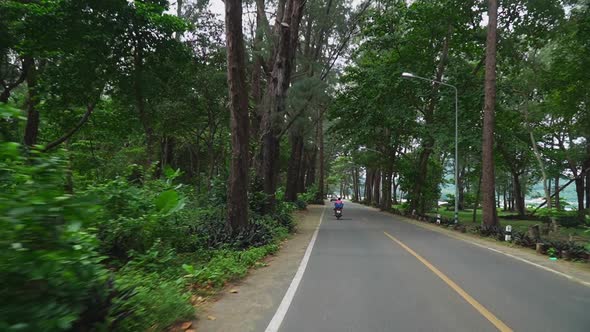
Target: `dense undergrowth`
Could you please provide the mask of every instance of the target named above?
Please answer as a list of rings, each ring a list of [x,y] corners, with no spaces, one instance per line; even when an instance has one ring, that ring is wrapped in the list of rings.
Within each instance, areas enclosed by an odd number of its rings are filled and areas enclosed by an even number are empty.
[[[93,331],[97,330],[128,331],[160,330],[178,320],[192,317],[191,293],[200,288],[214,289],[223,286],[226,282],[243,276],[265,256],[277,252],[279,241],[287,237],[295,226],[292,213],[296,207],[305,208],[304,200],[296,204],[278,201],[275,211],[267,216],[252,212],[250,226],[236,235],[225,224],[225,187],[216,184],[205,194],[197,194],[189,187],[177,183],[178,172],[167,169],[165,179],[146,180],[144,175],[137,177],[137,168],[130,169],[127,175],[97,184],[77,175],[75,193],[67,185],[70,181],[67,159],[60,153],[46,154],[30,151],[25,155],[21,146],[15,143],[1,142],[0,147],[0,253],[0,279],[3,283],[0,308],[0,331]],[[254,212],[264,199],[263,195],[252,195],[250,207]]]

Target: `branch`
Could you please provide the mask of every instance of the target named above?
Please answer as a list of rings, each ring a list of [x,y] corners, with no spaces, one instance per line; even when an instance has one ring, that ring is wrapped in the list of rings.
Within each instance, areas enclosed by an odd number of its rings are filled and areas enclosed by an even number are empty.
[[[22,67],[20,75],[16,81],[12,83],[8,83],[3,80],[1,82],[4,89],[0,96],[0,102],[7,103],[10,96],[11,90],[12,90],[21,84],[26,78],[28,71],[28,65],[27,63],[23,61]]]
[[[295,121],[302,115],[313,98],[313,94],[310,94],[310,95],[307,99],[304,105],[295,115],[291,117],[286,125],[276,137],[280,140],[284,134],[288,131]]]
[[[372,0],[368,0],[362,5],[360,10],[350,22],[350,28],[347,32],[343,40],[339,46],[328,58],[328,63],[322,71],[321,76],[322,81],[326,78],[336,61],[342,53],[344,49],[348,43],[350,39],[354,34],[356,30],[358,22],[362,16],[372,3]]]
[[[42,151],[42,152],[46,152],[56,147],[62,143],[67,140],[77,132],[87,121],[94,110],[96,103],[92,103],[87,106],[87,110],[76,126],[69,131],[61,137],[54,141],[46,145]]]
[[[585,175],[585,173],[590,171],[590,167],[584,170],[579,174],[573,178],[572,178],[564,185],[551,195],[550,198],[554,197],[573,182],[578,179]],[[533,210],[530,215],[534,215],[537,211],[547,203],[547,199],[545,199],[542,203]]]

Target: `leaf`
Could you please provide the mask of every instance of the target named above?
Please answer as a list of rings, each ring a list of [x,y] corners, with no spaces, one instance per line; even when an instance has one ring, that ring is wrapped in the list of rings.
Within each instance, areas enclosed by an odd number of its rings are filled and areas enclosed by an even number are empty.
[[[181,326],[182,329],[185,330],[189,329],[192,325],[192,321],[188,321],[184,323]]]
[[[182,264],[182,268],[188,273],[192,275],[194,274],[196,270],[195,269],[192,265]]]
[[[169,190],[160,194],[156,200],[155,204],[157,209],[162,213],[166,215],[176,212],[184,207],[184,199],[181,199],[178,193],[174,190]]]
[[[239,292],[237,289],[231,289],[230,292],[231,293],[235,294]]]
[[[210,315],[206,317],[208,318],[206,319],[214,321],[216,320],[216,317]]]

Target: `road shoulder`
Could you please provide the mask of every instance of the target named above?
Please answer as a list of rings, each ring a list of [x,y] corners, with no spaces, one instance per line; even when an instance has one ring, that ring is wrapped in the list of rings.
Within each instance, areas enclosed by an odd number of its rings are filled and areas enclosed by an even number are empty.
[[[282,299],[284,294],[297,270],[320,219],[324,206],[316,205],[309,205],[307,211],[296,214],[297,226],[296,233],[283,243],[279,252],[265,260],[266,266],[252,270],[247,277],[236,283],[229,285],[222,290],[217,297],[198,306],[199,313],[199,319],[193,322],[194,329],[201,332],[263,331],[273,316]]]
[[[537,266],[539,268],[558,274],[571,280],[584,285],[590,287],[590,266],[585,263],[570,262],[561,260],[557,261],[550,261],[547,256],[539,254],[532,250],[492,239],[478,236],[474,234],[462,233],[431,224],[414,220],[409,218],[393,214],[371,207],[367,208],[388,216],[392,219],[408,223],[463,241],[512,258],[522,262]]]

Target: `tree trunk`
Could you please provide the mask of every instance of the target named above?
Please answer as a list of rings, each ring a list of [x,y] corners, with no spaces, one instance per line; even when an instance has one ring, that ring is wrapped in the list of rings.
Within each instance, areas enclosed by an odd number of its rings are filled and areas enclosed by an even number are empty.
[[[473,210],[472,222],[475,224],[476,222],[477,210],[479,205],[481,193],[482,181],[483,175],[484,174],[480,173],[476,194]]]
[[[388,211],[391,209],[391,201],[392,195],[391,191],[392,187],[392,173],[391,169],[387,169],[383,171],[382,188],[382,195],[380,207],[381,210]]]
[[[515,173],[513,173],[514,190],[514,194],[516,205],[517,211],[519,216],[525,216],[525,211],[524,196],[522,190],[522,186],[520,182],[519,174]]]
[[[313,148],[312,152],[308,154],[307,171],[305,182],[305,191],[306,191],[313,186],[316,182],[316,178],[317,152],[317,146],[313,146]]]
[[[259,137],[259,131],[261,120],[261,115],[262,107],[261,103],[262,99],[262,75],[263,73],[262,68],[264,61],[260,54],[263,42],[263,34],[264,36],[263,28],[267,23],[265,15],[265,0],[256,0],[257,11],[256,18],[256,28],[253,46],[253,51],[256,54],[253,59],[252,78],[252,82],[251,91],[253,103],[254,105],[251,118],[251,137],[255,138]]]
[[[373,180],[374,174],[374,170],[372,169],[367,169],[366,174],[365,183],[365,187],[364,200],[367,204],[371,204],[373,200],[373,188],[374,178]]]
[[[584,187],[584,180],[585,176],[583,175],[581,176],[576,178],[575,183],[577,198],[578,217],[579,216],[583,221],[584,215],[584,196],[585,192]]]
[[[418,171],[419,176],[415,180],[414,187],[412,191],[412,199],[410,203],[410,211],[415,209],[421,213],[425,212],[425,206],[423,198],[424,182],[427,177],[429,158],[433,150],[435,140],[428,129],[422,145],[422,149],[419,156]],[[434,126],[434,110],[438,99],[439,85],[435,83],[432,87],[429,102],[424,111],[424,120],[427,127]],[[449,47],[449,41],[451,37],[452,30],[452,26],[449,26],[448,33],[443,42],[442,49],[435,77],[436,81],[441,81],[446,67]]]
[[[528,99],[524,104],[525,120],[527,123],[529,134],[530,139],[534,154],[541,171],[544,191],[547,208],[551,210],[552,206],[550,188],[550,184],[548,184],[548,178],[545,169],[541,154],[537,146],[533,131],[528,122]]]
[[[301,154],[302,154],[299,167],[297,187],[296,190],[297,194],[305,192],[305,181],[307,165],[307,154],[303,144],[303,138],[302,140],[302,145]]]
[[[394,205],[398,205],[397,192],[399,184],[395,181],[396,174],[394,173],[392,176],[392,187],[393,185],[392,194],[392,201]]]
[[[359,172],[357,167],[354,167],[353,170],[353,182],[354,180],[353,189],[354,191],[353,200],[356,202],[360,201],[360,189],[359,176]]]
[[[299,26],[305,2],[304,0],[286,0],[284,8],[279,4],[278,13],[279,13],[275,28],[278,34],[278,40],[271,74],[263,104],[265,109],[262,115],[261,126],[261,153],[260,162],[257,168],[257,176],[264,184],[264,191],[269,198],[264,207],[263,212],[268,213],[274,208],[275,194],[278,181],[279,154],[280,144],[279,138],[281,130],[279,121],[286,110],[286,97],[291,81],[291,75],[298,38]]]
[[[465,175],[465,167],[463,166],[460,173],[459,174],[458,183],[459,191],[459,197],[454,199],[459,199],[458,204],[458,210],[464,210],[465,208],[465,187],[464,183]]]
[[[23,60],[24,67],[28,68],[26,76],[27,92],[28,93],[26,102],[27,108],[27,117],[24,138],[24,143],[27,147],[31,147],[37,143],[38,132],[40,120],[40,115],[37,109],[38,101],[39,103],[37,92],[37,71],[35,62],[33,58],[27,55]]]
[[[585,180],[585,185],[586,201],[585,208],[588,210],[587,213],[590,213],[590,171],[586,171]],[[587,157],[584,168],[586,170],[590,169],[590,137],[586,137]]]
[[[177,16],[178,18],[182,18],[182,11],[184,0],[177,0]],[[177,30],[175,37],[175,39],[179,42],[181,41],[182,33],[178,31]]]
[[[297,133],[292,132],[289,136],[289,140],[291,144],[291,150],[288,167],[285,194],[285,200],[289,202],[294,202],[297,198],[297,194],[299,187],[302,160],[303,148],[303,137]]]
[[[373,180],[373,187],[372,202],[373,206],[379,206],[380,202],[380,194],[381,174],[381,170],[377,169],[374,173]]]
[[[554,185],[555,207],[558,211],[561,210],[560,198],[559,193],[559,183],[560,177],[558,174],[555,178]]]
[[[228,180],[228,197],[227,201],[228,217],[228,223],[234,233],[248,226],[248,197],[247,193],[248,183],[249,139],[248,96],[246,88],[245,59],[245,53],[242,28],[242,0],[225,0],[225,22],[226,34],[228,83],[230,98],[231,159],[230,164],[230,172]]]
[[[318,162],[319,166],[318,168],[319,172],[318,185],[318,197],[316,197],[318,202],[323,202],[325,193],[324,190],[324,143],[323,120],[323,113],[318,109],[318,121],[316,129],[316,135],[318,142]]]
[[[483,213],[482,228],[488,230],[498,230],[500,226],[497,217],[497,213],[495,201],[495,183],[494,160],[494,119],[496,96],[496,62],[497,24],[497,0],[488,0],[488,17],[489,19],[487,32],[486,51],[486,59],[484,113],[483,125],[482,160],[482,173],[483,171],[482,183],[483,203],[482,207]]]

